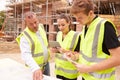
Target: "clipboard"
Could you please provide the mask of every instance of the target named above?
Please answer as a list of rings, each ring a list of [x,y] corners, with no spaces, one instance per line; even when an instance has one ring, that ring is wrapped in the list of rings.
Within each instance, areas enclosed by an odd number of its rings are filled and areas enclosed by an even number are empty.
[[[59,43],[60,42],[54,41],[49,41],[49,47],[61,47]]]

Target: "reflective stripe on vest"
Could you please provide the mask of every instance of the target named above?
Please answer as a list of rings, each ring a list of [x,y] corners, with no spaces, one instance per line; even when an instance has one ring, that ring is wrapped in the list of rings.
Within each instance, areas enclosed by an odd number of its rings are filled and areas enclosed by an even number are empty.
[[[43,53],[44,57],[44,62],[47,63],[48,59],[49,55],[48,57],[48,52],[47,47],[46,47],[42,38],[40,34],[38,33],[39,36],[38,37],[40,41],[43,48],[43,51],[44,55]],[[39,32],[40,32],[40,31],[39,30]]]
[[[71,70],[65,69],[61,67],[57,67],[56,65],[56,70],[60,70],[67,73],[73,74],[77,74],[79,72],[76,70]],[[74,46],[74,44],[78,35],[80,34],[76,32],[73,37],[69,50],[72,50]],[[56,57],[61,60],[67,61],[63,56],[62,54],[56,54]]]
[[[85,55],[84,54],[81,50],[80,53],[83,57],[83,58],[89,62],[99,62],[103,60],[105,60],[105,58],[97,58],[97,48],[98,44],[95,43],[98,43],[98,38],[100,30],[100,27],[101,23],[105,20],[101,20],[97,25],[94,37],[92,48],[92,57],[89,57]]]
[[[100,79],[105,78],[109,78],[116,73],[115,72],[114,70],[113,72],[105,74],[102,75],[94,72],[89,73],[90,75],[95,77],[96,78]]]
[[[63,68],[59,67],[56,67],[57,70],[61,70],[68,73],[73,74],[77,74],[79,72],[76,70],[67,70]]]
[[[74,46],[74,44],[76,40],[76,39],[79,34],[80,33],[76,32],[73,37],[69,50],[72,50]],[[62,60],[66,60],[64,57],[57,54],[56,55],[57,58]]]
[[[76,32],[73,37],[71,45],[69,49],[70,50],[72,50],[74,46],[75,41],[79,33],[77,32]]]
[[[34,54],[35,46],[34,42],[30,36],[25,30],[24,33],[29,39],[32,45],[31,48],[32,56],[35,57],[43,56],[43,53],[40,53]],[[44,53],[44,62],[47,62],[48,57],[48,53],[47,48],[44,43],[42,38],[39,33],[39,37],[38,37],[42,45],[44,50],[43,49]],[[46,58],[47,58],[47,59],[46,60]]]
[[[98,58],[97,55],[97,49],[98,43],[97,45],[98,41],[98,37],[100,32],[101,23],[104,21],[106,21],[102,19],[97,25],[95,32],[95,33],[92,46],[92,57],[89,57],[85,55],[84,54],[81,50],[80,53],[84,59],[88,61],[89,62],[99,62],[103,60],[105,60],[105,58]],[[115,75],[115,71],[113,71],[109,73],[103,73],[101,74],[94,72],[89,73],[89,75],[96,77],[94,78],[100,78],[98,79],[105,78],[103,79],[111,77],[114,73]]]
[[[32,44],[31,49],[32,56],[35,57],[36,56],[37,57],[35,53],[34,55],[35,46],[34,42],[30,36],[26,31],[22,32],[27,36],[31,43]]]

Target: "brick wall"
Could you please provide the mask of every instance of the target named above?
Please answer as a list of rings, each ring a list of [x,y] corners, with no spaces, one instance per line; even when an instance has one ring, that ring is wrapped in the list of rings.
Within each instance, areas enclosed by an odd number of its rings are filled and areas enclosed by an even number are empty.
[[[110,20],[111,20],[115,25],[117,29],[119,35],[120,33],[120,15],[114,15],[116,16],[112,15],[101,15],[99,16]]]

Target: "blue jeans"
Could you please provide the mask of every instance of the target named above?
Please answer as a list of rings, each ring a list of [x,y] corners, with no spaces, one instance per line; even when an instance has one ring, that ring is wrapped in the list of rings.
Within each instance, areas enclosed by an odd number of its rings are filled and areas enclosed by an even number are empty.
[[[44,70],[43,74],[50,76],[50,71],[49,62],[46,62],[48,63],[44,66]]]

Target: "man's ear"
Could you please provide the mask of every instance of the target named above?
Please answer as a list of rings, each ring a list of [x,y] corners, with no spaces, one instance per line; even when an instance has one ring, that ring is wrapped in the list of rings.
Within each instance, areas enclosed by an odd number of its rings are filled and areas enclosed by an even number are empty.
[[[91,10],[90,10],[88,15],[90,16],[94,14],[95,13]]]

